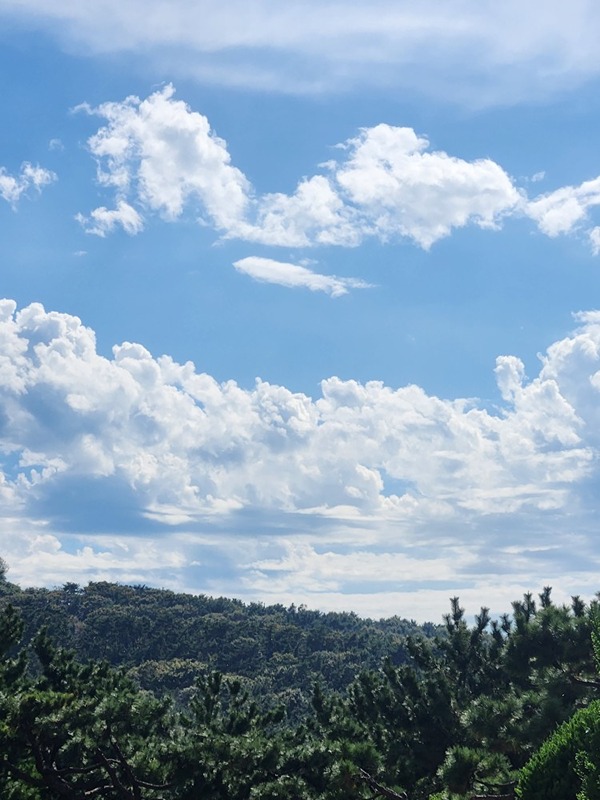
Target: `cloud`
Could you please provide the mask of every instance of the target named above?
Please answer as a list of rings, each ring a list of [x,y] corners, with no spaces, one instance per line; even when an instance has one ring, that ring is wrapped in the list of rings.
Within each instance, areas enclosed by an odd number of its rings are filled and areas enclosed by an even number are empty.
[[[507,406],[500,417],[458,401],[450,402],[429,396],[416,386],[393,389],[375,381],[363,385],[333,377],[323,381],[321,397],[317,400],[259,381],[251,392],[232,383],[218,384],[210,376],[197,373],[192,364],[178,365],[166,357],[155,359],[141,345],[128,343],[115,347],[112,361],[96,355],[94,335],[75,318],[31,305],[12,316],[13,305],[6,303],[2,369],[3,444],[6,451],[21,450],[19,473],[37,495],[40,487],[71,474],[99,478],[118,477],[134,488],[144,509],[175,506],[195,514],[256,505],[304,512],[319,509],[356,513],[412,514],[415,503],[446,502],[448,509],[477,508],[482,514],[529,507],[561,507],[569,483],[588,474],[595,432],[584,427],[595,420],[596,385],[592,383],[584,402],[561,387],[562,370],[587,352],[581,344],[572,352],[573,342],[596,346],[600,325],[595,317],[586,317],[585,333],[556,345],[538,377],[525,385],[521,363],[514,357],[499,358],[498,379]],[[414,489],[400,496],[385,492],[382,473],[410,484]],[[590,381],[595,374],[596,354],[580,365]]]
[[[110,210],[105,207],[100,207],[93,210],[88,218],[81,214],[76,214],[76,219],[84,228],[87,233],[103,237],[120,227],[128,234],[135,235],[143,230],[144,224],[141,216],[133,207],[120,198],[115,209]]]
[[[560,92],[581,84],[600,71],[600,58],[596,45],[600,31],[600,17],[592,0],[578,0],[572,5],[534,0],[525,8],[514,0],[498,3],[461,0],[447,7],[433,0],[424,0],[416,6],[406,0],[374,0],[369,4],[356,0],[342,4],[337,0],[324,0],[317,5],[309,0],[286,4],[268,0],[257,5],[231,0],[226,9],[212,0],[199,6],[189,0],[175,0],[167,5],[159,0],[130,0],[126,3],[111,0],[77,5],[69,0],[4,0],[0,14],[31,26],[46,28],[69,47],[87,55],[123,52],[160,67],[162,73],[192,77],[200,82],[284,92],[320,92],[376,85],[397,91],[424,91],[435,96],[476,105],[510,103]]]
[[[588,219],[588,210],[600,204],[600,177],[584,182],[578,186],[566,186],[538,197],[528,203],[526,207],[526,213],[537,222],[541,231],[551,237],[570,233]],[[595,234],[591,236],[594,243]]]
[[[236,225],[227,235],[231,238],[238,238],[267,245],[298,247],[309,247],[315,245],[357,246],[362,240],[364,233],[357,210],[347,205],[334,184],[326,176],[319,175],[301,180],[292,196],[279,193],[267,194],[255,201],[255,221]]]
[[[226,144],[213,133],[205,116],[193,111],[183,102],[173,99],[174,89],[169,85],[144,100],[131,96],[121,103],[106,103],[96,108],[80,106],[83,111],[102,116],[108,123],[88,140],[89,149],[98,161],[98,180],[100,185],[115,190],[118,203],[115,213],[100,208],[91,213],[92,225],[81,219],[89,232],[103,234],[117,223],[122,224],[131,233],[137,233],[142,227],[141,216],[124,200],[130,193],[143,210],[160,213],[167,220],[179,219],[187,202],[198,202],[217,230],[229,230],[243,215],[247,202],[248,182],[239,170],[231,166]]]
[[[174,88],[169,84],[144,100],[132,96],[121,102],[79,107],[108,121],[87,142],[98,163],[98,185],[114,193],[115,208],[100,207],[77,218],[88,233],[104,236],[120,227],[133,236],[142,230],[148,217],[156,213],[169,222],[193,215],[201,224],[212,226],[223,239],[236,239],[268,246],[303,248],[322,246],[356,247],[371,237],[383,242],[408,240],[425,250],[468,224],[497,231],[508,218],[528,216],[547,237],[584,232],[594,254],[598,253],[598,229],[591,226],[590,211],[600,204],[600,177],[529,198],[498,163],[486,157],[469,161],[431,148],[428,139],[411,128],[381,124],[359,130],[358,135],[336,146],[340,156],[320,166],[324,173],[302,178],[292,193],[256,193],[245,175],[233,165],[225,141],[212,132],[208,119],[174,97]]]
[[[4,167],[0,167],[0,196],[15,208],[21,198],[30,188],[34,188],[39,193],[43,187],[57,180],[56,174],[44,168],[32,164],[28,162],[24,162],[18,175],[14,176],[10,175]]]
[[[97,354],[94,333],[76,318],[32,304],[18,311],[13,301],[0,302],[0,548],[21,580],[52,581],[64,564],[69,577],[130,576],[167,586],[272,599],[279,586],[300,587],[310,572],[313,576],[302,597],[312,605],[371,609],[430,591],[442,613],[448,593],[486,591],[503,576],[498,602],[510,591],[560,578],[574,594],[591,588],[597,577],[596,506],[600,436],[600,311],[579,314],[575,331],[547,348],[538,374],[529,380],[517,356],[499,356],[496,373],[503,404],[494,413],[464,399],[442,400],[416,386],[392,387],[328,377],[315,398],[258,380],[251,390],[214,378],[166,356],[155,358],[140,344],[122,343],[109,359]],[[136,564],[142,543],[147,542],[147,558]],[[37,574],[43,548],[48,566]],[[161,568],[162,550],[170,556]]]
[[[332,165],[336,180],[349,202],[358,208],[370,231],[384,239],[396,235],[408,237],[426,250],[436,241],[450,234],[451,230],[472,223],[482,227],[495,228],[502,217],[515,209],[521,198],[509,177],[499,165],[487,158],[469,162],[449,155],[442,151],[428,152],[430,142],[410,129],[381,124],[369,129],[363,129],[358,137],[345,143],[350,155],[344,163]]]
[[[293,194],[273,193],[257,196],[243,173],[233,165],[225,142],[212,132],[207,119],[173,97],[174,89],[169,85],[144,100],[131,96],[121,103],[107,103],[87,111],[108,120],[87,143],[98,164],[98,184],[115,192],[117,209],[109,212],[104,206],[79,219],[88,232],[103,236],[119,224],[132,234],[141,231],[145,215],[156,212],[171,222],[194,211],[223,236],[273,246],[304,247],[319,245],[356,246],[370,236],[383,240],[405,238],[426,249],[453,230],[469,224],[496,229],[505,216],[517,210],[524,199],[502,167],[489,159],[466,161],[441,151],[430,151],[428,140],[411,129],[382,124],[361,130],[358,136],[339,146],[345,157],[324,166],[328,174],[302,178]]]
[[[291,288],[305,287],[311,290],[324,292],[334,297],[338,297],[348,293],[349,289],[360,288],[369,288],[371,285],[361,280],[320,274],[302,266],[289,263],[276,261],[272,259],[250,256],[234,262],[234,268],[258,281],[276,284]]]

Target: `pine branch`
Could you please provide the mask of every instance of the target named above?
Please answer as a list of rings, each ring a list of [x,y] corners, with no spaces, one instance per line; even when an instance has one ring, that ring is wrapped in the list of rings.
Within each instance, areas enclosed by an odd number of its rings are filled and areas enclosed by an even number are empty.
[[[98,754],[103,763],[105,769],[112,783],[112,788],[114,788],[124,800],[132,800],[132,794],[124,785],[121,781],[111,759],[108,759],[102,751],[98,749]]]
[[[404,791],[400,794],[389,788],[384,786],[376,781],[371,775],[361,768],[360,771],[360,779],[370,787],[375,793],[373,797],[384,797],[389,799],[387,800],[409,800],[407,795]]]
[[[572,682],[578,685],[586,686],[592,688],[596,689],[600,689],[600,680],[586,679],[573,675],[568,676]]]
[[[79,775],[88,774],[92,772],[96,771],[102,768],[103,764],[99,762],[94,764],[83,767],[66,767],[60,768],[56,767],[54,771],[57,775],[61,776],[66,775]]]
[[[515,800],[514,792],[507,794],[484,794],[472,795],[468,800]]]

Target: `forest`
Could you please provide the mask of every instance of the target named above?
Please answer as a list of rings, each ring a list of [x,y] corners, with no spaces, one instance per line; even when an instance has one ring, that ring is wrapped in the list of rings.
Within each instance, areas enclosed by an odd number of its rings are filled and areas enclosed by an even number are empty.
[[[0,798],[10,800],[317,800],[600,800],[600,600],[585,603],[576,595],[569,605],[554,604],[550,586],[514,601],[510,612],[494,620],[485,606],[469,616],[454,597],[442,621],[421,626],[400,617],[374,621],[349,613],[323,613],[293,606],[272,606],[101,582],[82,587],[69,582],[56,589],[23,589],[7,580],[6,566],[0,561]]]

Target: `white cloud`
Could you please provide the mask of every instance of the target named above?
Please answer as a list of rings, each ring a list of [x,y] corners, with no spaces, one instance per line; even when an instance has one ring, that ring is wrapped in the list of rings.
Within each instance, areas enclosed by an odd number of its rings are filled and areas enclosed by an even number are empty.
[[[90,113],[104,117],[109,123],[88,140],[89,149],[98,161],[98,180],[101,185],[115,190],[120,204],[124,204],[127,196],[132,193],[141,209],[158,212],[170,220],[180,217],[187,202],[199,202],[208,215],[211,223],[219,230],[229,230],[243,214],[247,203],[248,183],[242,173],[231,165],[225,142],[212,133],[207,118],[190,110],[185,103],[173,99],[174,88],[167,86],[144,100],[131,96],[121,103],[105,103],[97,108],[81,107]],[[88,230],[94,234],[114,226],[113,217],[105,224],[106,217],[116,213],[97,208],[91,215],[93,221],[99,213],[103,222]],[[141,227],[141,220],[138,216],[129,226],[129,233],[136,233]],[[128,215],[134,209],[126,203]],[[122,223],[122,213],[117,220]]]
[[[197,585],[184,587],[273,599],[277,587],[300,587],[310,572],[312,584],[302,590],[311,605],[356,604],[359,610],[379,607],[395,594],[405,599],[443,585],[445,595],[491,585],[499,574],[509,587],[541,585],[556,575],[568,575],[573,593],[590,586],[597,573],[595,508],[600,440],[600,311],[578,315],[578,329],[546,350],[538,375],[528,381],[518,357],[500,356],[496,371],[504,403],[496,415],[466,400],[441,400],[412,385],[395,389],[374,381],[364,384],[333,377],[323,381],[319,398],[260,381],[249,391],[230,381],[224,383],[165,356],[156,359],[138,343],[116,346],[111,359],[97,355],[94,334],[76,318],[34,304],[19,311],[11,300],[0,304],[0,490],[0,544],[18,576],[31,580],[43,556],[48,566],[35,578],[113,576],[181,586],[181,570],[198,561]],[[170,560],[161,568],[163,547]]]
[[[167,5],[160,0],[104,0],[94,3],[75,3],[70,0],[4,0],[0,13],[48,30],[84,55],[126,51],[161,67],[162,73],[192,77],[204,82],[282,91],[324,91],[348,87],[380,85],[397,90],[419,90],[473,104],[512,103],[566,90],[600,72],[597,42],[600,31],[600,16],[593,0],[577,0],[567,6],[557,0],[532,0],[526,7],[514,0],[499,3],[459,0],[449,6],[430,0],[415,5],[407,0],[362,0],[282,3],[271,0],[256,4],[233,0],[225,8],[213,0],[199,4],[186,0],[174,0]]]
[[[148,583],[149,575],[154,574],[158,582],[168,569],[178,570],[185,566],[180,552],[165,553],[159,542],[146,537],[135,539],[128,537],[96,537],[92,540],[79,540],[75,550],[69,550],[70,537],[58,537],[29,521],[27,530],[23,530],[23,520],[12,519],[12,534],[7,532],[9,520],[0,520],[0,545],[4,557],[10,565],[10,579],[26,586],[57,586],[69,581],[84,583],[90,580],[116,580],[132,584]]]
[[[54,173],[46,169],[28,162],[24,162],[18,175],[14,176],[9,174],[4,167],[0,167],[0,196],[15,208],[22,196],[32,187],[39,192],[43,187],[55,181],[57,177]]]
[[[358,211],[345,203],[338,190],[326,176],[318,175],[300,181],[293,195],[278,193],[268,194],[256,200],[254,223],[238,224],[229,232],[229,236],[269,245],[299,247],[319,245],[357,246],[363,237],[361,220]]]
[[[360,288],[370,288],[369,284],[361,280],[326,275],[317,273],[303,266],[277,261],[272,259],[250,256],[234,262],[234,267],[239,271],[259,281],[276,284],[291,288],[303,287],[311,290],[324,292],[334,297],[341,296],[348,293],[349,289]]]
[[[588,210],[600,204],[600,177],[584,182],[578,186],[566,186],[538,197],[527,203],[526,213],[537,222],[541,230],[550,237],[570,233],[588,219]],[[595,238],[592,234],[592,244]]]
[[[256,561],[252,566],[259,573],[254,580],[257,586],[264,580],[263,589],[274,595],[297,591],[328,592],[339,591],[349,584],[360,586],[371,581],[376,574],[381,582],[402,584],[414,581],[417,574],[420,581],[451,581],[455,570],[474,565],[473,557],[463,551],[459,545],[454,548],[455,558],[454,566],[442,549],[425,561],[406,552],[396,553],[390,552],[376,553],[362,548],[343,555],[332,550],[318,552],[313,546],[304,542],[286,542],[284,557]],[[294,587],[289,586],[289,575],[293,575]]]
[[[118,475],[139,494],[145,506],[175,505],[192,513],[210,511],[216,502],[304,511],[319,508],[351,508],[359,512],[411,516],[413,503],[446,502],[451,510],[477,507],[482,513],[501,512],[503,508],[562,506],[568,485],[588,474],[596,428],[586,426],[597,421],[595,384],[582,390],[579,373],[596,376],[598,354],[581,362],[581,347],[600,347],[600,325],[595,318],[586,318],[584,332],[551,348],[539,376],[525,385],[521,363],[513,357],[499,358],[498,377],[507,404],[503,416],[495,416],[459,400],[452,402],[428,396],[416,386],[394,389],[373,381],[364,385],[331,377],[323,382],[319,400],[259,381],[251,392],[232,383],[218,384],[210,376],[196,373],[192,364],[178,365],[165,356],[155,360],[141,345],[126,343],[115,348],[112,361],[96,355],[93,333],[72,316],[49,312],[34,303],[13,316],[11,303],[4,304],[1,400],[6,421],[3,442],[5,451],[21,450],[22,480],[45,483],[70,472],[101,477]],[[383,474],[414,486],[407,496],[385,493]],[[586,397],[572,396],[563,361],[569,364],[578,362],[577,389]]]
[[[488,159],[468,162],[440,151],[428,152],[429,142],[415,133],[413,129],[382,124],[362,131],[359,137],[348,142],[349,156],[347,160],[333,167],[336,180],[348,200],[356,207],[372,232],[383,238],[395,235],[411,238],[422,247],[428,248],[436,241],[448,235],[453,228],[462,227],[471,222],[483,227],[495,228],[501,217],[513,211],[521,199],[510,178],[499,165]]]
[[[84,228],[87,233],[103,237],[120,227],[128,234],[135,235],[143,230],[144,224],[140,214],[133,207],[120,198],[115,209],[110,210],[105,207],[98,207],[91,212],[89,218],[81,214],[76,215],[76,219]]]
[[[143,216],[156,211],[168,220],[176,220],[191,209],[206,216],[209,223],[224,236],[268,245],[303,247],[318,245],[356,246],[367,237],[411,239],[424,249],[468,223],[489,228],[497,228],[503,217],[519,209],[523,198],[501,166],[486,158],[468,162],[441,151],[429,151],[428,140],[409,129],[382,124],[361,131],[359,135],[340,146],[345,158],[327,163],[328,174],[302,178],[293,194],[271,193],[256,197],[244,174],[233,166],[225,143],[212,132],[207,119],[173,97],[174,89],[169,85],[143,101],[131,96],[121,103],[106,103],[89,111],[109,121],[89,141],[90,150],[97,160],[99,185],[115,191],[117,207],[113,212],[99,207],[88,217],[78,216],[88,231],[102,236],[120,224],[131,234],[143,229]]]
[[[523,216],[531,218],[542,232],[550,237],[584,231],[594,253],[598,253],[598,229],[591,226],[590,211],[600,204],[600,177],[572,186],[566,186],[529,199],[500,165],[487,157],[468,161],[431,148],[428,139],[410,128],[381,124],[361,130],[358,135],[337,146],[341,156],[320,166],[324,173],[302,178],[293,193],[257,194],[244,174],[232,164],[226,143],[211,130],[208,120],[181,101],[175,100],[173,87],[169,85],[142,100],[136,97],[86,110],[108,120],[87,143],[98,164],[99,186],[115,192],[115,209],[103,206],[77,218],[89,233],[104,236],[120,226],[130,234],[140,233],[147,217],[155,212],[171,222],[193,213],[201,224],[209,224],[225,239],[237,239],[269,246],[297,247],[334,246],[355,247],[370,237],[385,241],[406,239],[425,249],[467,224],[497,230],[508,217]]]

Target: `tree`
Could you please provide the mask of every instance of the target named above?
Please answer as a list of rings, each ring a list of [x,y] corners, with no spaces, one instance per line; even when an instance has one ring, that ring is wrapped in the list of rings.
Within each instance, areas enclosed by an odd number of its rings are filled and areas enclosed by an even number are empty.
[[[598,770],[600,763],[600,701],[594,701],[588,706],[576,712],[568,721],[564,723],[547,739],[522,770],[516,795],[522,800],[585,800],[599,797]],[[587,785],[582,786],[582,778]]]
[[[285,724],[284,709],[278,706],[264,712],[252,699],[239,680],[225,679],[218,671],[202,676],[197,683],[197,692],[191,703],[191,713],[186,730],[188,768],[191,778],[180,800],[249,800],[254,797],[263,800],[279,800],[284,797],[292,797],[298,800],[356,800],[374,792],[366,788],[362,775],[369,777],[374,757],[373,749],[361,741],[355,742],[329,735],[317,719],[295,726]]]
[[[37,660],[37,677],[31,677],[24,669],[26,662],[23,652],[17,661],[8,659],[4,648],[0,697],[0,744],[1,760],[0,785],[3,797],[36,800],[99,798],[103,800],[165,800],[169,798],[178,747],[167,702],[157,700],[147,693],[140,692],[123,674],[102,663],[78,664],[72,654],[54,647],[43,632],[36,639],[34,647]],[[13,646],[20,631],[11,610],[7,610],[1,619],[0,629],[10,633],[6,639]]]
[[[577,711],[552,734],[534,754],[522,771],[517,792],[521,800],[594,800],[600,800],[600,701],[596,700]],[[600,610],[596,602],[590,609],[589,620],[591,627],[590,635],[596,671],[600,674]],[[577,683],[591,686],[596,689],[600,688],[600,682],[578,678]],[[581,600],[573,597],[573,612],[580,618]]]

